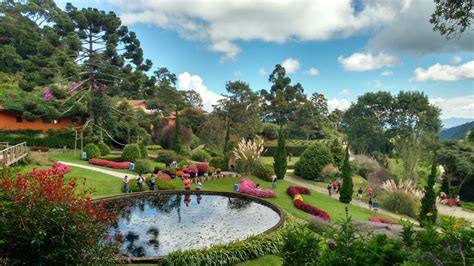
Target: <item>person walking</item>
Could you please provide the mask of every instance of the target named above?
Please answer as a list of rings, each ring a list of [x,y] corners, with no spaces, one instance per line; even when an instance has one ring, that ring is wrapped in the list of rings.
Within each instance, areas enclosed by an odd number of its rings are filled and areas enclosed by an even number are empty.
[[[332,187],[333,189],[332,184],[330,181],[327,186],[328,194],[331,198],[332,194]]]
[[[200,191],[202,188],[202,184],[200,180],[198,180],[196,186],[196,191]]]
[[[141,175],[143,174],[139,174],[138,181],[137,181],[139,188],[140,192],[144,191],[143,190],[143,184],[145,180],[143,176]]]
[[[333,193],[338,193],[338,184],[336,180],[335,179],[332,183]]]
[[[125,175],[123,181],[123,189],[125,193],[129,193],[130,188],[129,185],[129,180],[128,176]]]
[[[275,174],[271,176],[272,184],[272,188],[275,189],[276,187],[277,177]]]
[[[378,211],[379,209],[379,204],[376,198],[374,197],[372,205],[373,205],[373,207],[374,211]]]
[[[150,190],[151,190],[153,191],[155,187],[155,175],[153,174],[151,174],[150,181]]]
[[[184,180],[183,181],[183,185],[185,190],[190,190],[190,185],[191,181],[190,181],[189,177],[185,176]]]
[[[371,198],[373,193],[373,189],[369,186],[366,191],[367,191],[367,195],[370,199]]]
[[[461,207],[460,195],[457,195],[456,198],[455,202],[456,200],[456,205],[459,207]]]
[[[358,193],[357,196],[359,201],[363,200],[362,199],[363,191],[361,187],[358,189]]]
[[[369,204],[369,210],[372,210],[373,204],[373,202],[371,197],[369,197],[368,206]]]

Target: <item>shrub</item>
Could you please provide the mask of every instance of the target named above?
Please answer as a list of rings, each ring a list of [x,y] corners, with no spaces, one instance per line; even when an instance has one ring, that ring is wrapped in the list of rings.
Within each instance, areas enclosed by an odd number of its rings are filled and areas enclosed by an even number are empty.
[[[102,159],[91,159],[87,161],[90,164],[98,165],[111,168],[118,169],[129,169],[130,165],[130,162],[118,162],[110,161]]]
[[[61,149],[64,147],[71,149],[75,149],[74,148],[75,143],[74,138],[56,138],[48,137],[44,138],[32,137],[18,137],[6,135],[0,135],[0,142],[7,142],[11,145],[15,145],[24,142],[26,142],[28,146],[45,147]]]
[[[140,144],[139,145],[139,146],[141,158],[148,158],[148,152],[146,146],[142,143]]]
[[[255,186],[254,182],[250,179],[242,179],[239,184],[239,192],[242,193],[247,194],[258,197],[276,197],[276,193],[273,191],[269,189],[259,189],[255,188]]]
[[[151,173],[153,170],[152,166],[150,162],[151,161],[145,160],[138,160],[135,165],[135,172],[139,173],[140,174],[144,174]]]
[[[148,145],[150,146],[146,146],[147,150],[160,150],[163,148],[159,145]]]
[[[418,205],[419,203],[413,195],[401,190],[398,190],[387,193],[383,198],[381,204],[384,209],[394,212],[402,214],[415,218],[416,216]]]
[[[327,165],[322,169],[322,175],[325,179],[329,179],[330,180],[338,176],[340,173],[339,169],[336,167],[331,163]]]
[[[272,140],[276,139],[278,136],[279,126],[275,124],[271,123],[264,123],[262,133],[267,139]]]
[[[297,226],[292,230],[288,230],[283,236],[283,245],[281,255],[283,258],[283,265],[315,265],[318,260],[319,256],[320,242],[316,234],[307,228],[303,226]]]
[[[33,169],[31,173],[35,175],[58,175],[63,176],[71,172],[72,171],[71,167],[68,166],[64,164],[57,162],[55,162],[51,168],[45,169]]]
[[[106,155],[110,154],[111,150],[109,146],[103,142],[100,142],[98,145],[100,151],[100,155],[102,156],[106,156]]]
[[[189,174],[197,175],[199,171],[197,167],[195,166],[189,166],[185,168],[185,172]]]
[[[179,160],[181,157],[175,152],[171,150],[159,150],[157,153],[155,161],[164,163],[167,165],[171,164],[174,161],[179,161]]]
[[[331,144],[330,147],[331,152],[333,156],[334,162],[338,167],[341,166],[343,159],[344,161],[345,154],[344,149],[340,142],[339,142],[337,138],[335,138]]]
[[[171,181],[171,177],[167,174],[162,172],[160,174],[159,172],[156,176],[157,179],[160,179],[164,181]]]
[[[85,151],[87,155],[87,159],[90,159],[97,158],[101,156],[101,154],[100,150],[98,146],[92,143],[88,143],[84,148],[84,153]]]
[[[191,159],[195,161],[202,162],[209,162],[211,160],[211,156],[203,149],[199,149],[195,151],[194,151],[191,156]]]
[[[157,186],[159,190],[175,190],[176,188],[174,184],[166,180],[162,179],[156,179],[155,184],[155,186]]]
[[[92,203],[89,191],[85,187],[79,187],[75,179],[66,180],[62,174],[56,173],[47,173],[36,170],[25,176],[3,176],[0,181],[0,193],[2,197],[2,201],[0,223],[2,227],[1,237],[5,244],[1,248],[1,256],[7,258],[10,265],[22,264],[29,265],[55,265],[60,264],[81,265],[89,264],[93,261],[98,264],[112,264],[110,253],[113,247],[103,240],[107,235],[113,219],[112,215],[107,212],[102,203]],[[56,169],[65,168],[57,164]]]
[[[351,167],[349,161],[349,152],[350,151],[346,150],[346,154],[344,160],[342,168],[342,177],[343,181],[342,188],[341,188],[339,200],[344,203],[350,203],[352,199],[353,191],[353,184]]]
[[[207,163],[200,163],[196,165],[197,168],[199,172],[199,175],[201,175],[208,171],[209,166],[208,165]]]
[[[136,161],[141,158],[141,154],[139,146],[136,144],[129,144],[125,146],[122,152],[122,153],[121,157],[123,161],[137,162]]]
[[[255,167],[258,163],[261,156],[264,150],[263,145],[257,143],[252,140],[248,140],[242,139],[238,144],[236,148],[232,152],[233,156],[235,157],[243,172],[248,174],[253,173]]]
[[[214,167],[217,168],[223,169],[227,169],[228,167],[228,159],[227,162],[224,156],[218,156],[216,157],[212,157],[209,164]]]
[[[324,180],[324,177],[322,175],[322,171],[323,167],[333,162],[332,155],[328,147],[321,143],[316,142],[305,150],[301,156],[300,160],[295,163],[295,174],[309,180]]]
[[[274,173],[273,166],[269,164],[266,164],[262,162],[259,162],[256,166],[254,171],[253,174],[253,175],[266,181],[271,181],[271,178]]]
[[[357,166],[358,172],[359,175],[367,179],[368,179],[368,175],[381,169],[381,167],[376,160],[364,155],[356,155],[354,161],[354,162]]]

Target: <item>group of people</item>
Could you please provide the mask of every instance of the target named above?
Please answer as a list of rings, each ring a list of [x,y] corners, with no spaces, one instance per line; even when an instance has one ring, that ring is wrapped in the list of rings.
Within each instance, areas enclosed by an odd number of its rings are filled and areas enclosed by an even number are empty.
[[[329,196],[331,197],[333,193],[339,193],[342,186],[342,183],[338,180],[334,180],[336,181],[330,182],[328,183],[327,188]]]
[[[130,188],[130,182],[131,178],[129,178],[126,174],[123,179],[123,191],[126,193],[132,192]],[[137,180],[137,184],[140,192],[142,192],[144,189],[144,185],[146,180],[144,176],[141,174],[139,174],[138,177],[134,178]],[[152,173],[150,177],[149,184],[150,191],[151,190],[155,190],[155,187],[158,191],[160,189],[158,188],[160,187],[156,186],[156,175]],[[160,174],[160,172],[157,173]]]
[[[441,190],[439,200],[441,204],[449,205],[449,198],[447,194]],[[461,204],[460,195],[457,195],[455,199],[454,198],[456,206],[461,207]]]
[[[188,176],[184,177],[183,182],[183,186],[185,190],[190,190],[191,188],[191,180]],[[200,191],[202,188],[202,184],[200,179],[199,178],[196,184],[196,191]]]
[[[371,188],[370,186],[365,189],[366,194],[367,194],[369,209],[376,211],[378,211],[379,207],[379,203],[375,196],[374,197],[372,186]],[[360,186],[357,192],[357,196],[359,201],[362,201],[364,191]]]

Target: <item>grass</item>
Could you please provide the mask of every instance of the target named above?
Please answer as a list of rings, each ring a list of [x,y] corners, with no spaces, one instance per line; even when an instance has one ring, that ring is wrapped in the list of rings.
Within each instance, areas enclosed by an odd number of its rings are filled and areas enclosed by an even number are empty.
[[[265,163],[267,164],[271,164],[272,165],[274,161],[273,157],[269,156],[264,156],[266,157],[261,157],[260,160]],[[300,157],[292,157],[292,159],[291,161],[287,161],[289,167],[290,166],[294,166],[294,164],[298,161]]]
[[[239,266],[255,266],[268,265],[277,266],[282,265],[282,258],[278,256],[274,255],[268,255],[252,260],[242,263],[236,265]]]
[[[462,208],[465,210],[469,211],[474,212],[474,202],[462,202]]]

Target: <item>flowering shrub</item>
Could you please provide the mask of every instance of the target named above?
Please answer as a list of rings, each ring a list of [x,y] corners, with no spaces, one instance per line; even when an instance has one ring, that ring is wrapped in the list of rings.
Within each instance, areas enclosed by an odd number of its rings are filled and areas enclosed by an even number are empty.
[[[384,218],[376,216],[372,216],[368,218],[369,221],[374,222],[390,224],[397,224],[397,223],[389,219]]]
[[[88,160],[88,163],[91,164],[107,167],[117,169],[128,169],[130,165],[130,162],[118,162],[110,161],[102,159],[92,159]]]
[[[181,177],[185,176],[184,175],[184,172],[182,171],[177,171],[176,174],[176,176]]]
[[[171,181],[171,179],[170,175],[167,174],[162,172],[160,172],[155,176],[159,179],[167,181]]]
[[[44,91],[43,92],[43,100],[47,101],[53,99],[53,95],[50,89],[51,88],[46,87]]]
[[[197,174],[199,171],[197,167],[195,166],[188,166],[187,168],[186,166],[185,172],[191,174]]]
[[[8,245],[1,246],[2,257],[8,258],[10,264],[45,265],[68,264],[88,264],[92,262],[100,264],[107,264],[111,262],[112,247],[110,243],[101,239],[107,238],[108,227],[113,224],[114,216],[106,211],[103,202],[93,203],[90,197],[90,190],[85,189],[85,181],[79,187],[75,178],[66,181],[63,174],[71,170],[70,168],[57,162],[51,169],[41,170],[35,170],[26,175],[12,175],[0,177],[0,214],[0,224],[2,224],[2,238]]]
[[[197,167],[200,174],[203,173],[207,172],[209,167],[207,163],[200,163],[195,167]]]
[[[339,173],[340,172],[338,168],[331,163],[327,165],[322,169],[322,175],[327,179],[331,179],[337,176]]]
[[[290,186],[287,190],[287,194],[288,194],[293,198],[293,202],[296,208],[313,215],[321,218],[325,221],[330,222],[330,216],[325,212],[309,204],[306,203],[305,204],[301,195],[303,194],[307,195],[310,194],[310,190],[308,188],[296,186]]]
[[[240,181],[239,188],[239,192],[242,193],[247,194],[258,197],[276,197],[276,193],[274,191],[267,189],[259,189],[255,188],[255,186],[254,182],[250,179],[243,179]]]
[[[55,162],[51,168],[47,169],[33,169],[32,174],[41,175],[59,175],[63,176],[68,173],[72,171],[72,169],[68,166],[64,164],[57,162]]]

